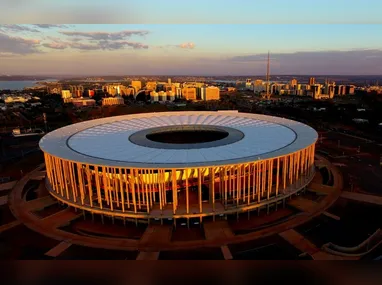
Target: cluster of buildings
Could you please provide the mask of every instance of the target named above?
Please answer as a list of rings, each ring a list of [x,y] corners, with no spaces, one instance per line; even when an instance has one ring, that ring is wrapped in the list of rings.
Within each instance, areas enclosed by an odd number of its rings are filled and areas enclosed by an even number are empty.
[[[39,97],[35,97],[28,94],[4,94],[0,96],[0,99],[4,101],[4,103],[0,103],[0,110],[5,111],[8,109],[14,109],[23,108],[25,107],[25,103],[28,103],[28,106],[33,107],[39,106],[42,104],[41,103],[37,101],[41,99]],[[32,100],[34,100],[34,102],[28,102]]]
[[[102,105],[115,105],[124,104],[123,96],[133,96],[135,97],[140,94],[150,95],[151,102],[171,102],[177,99],[181,99],[197,101],[218,100],[220,99],[220,88],[213,86],[208,86],[207,84],[199,82],[173,83],[169,77],[168,82],[147,81],[144,87],[141,81],[134,80],[127,86],[120,83],[114,83],[106,84],[102,86],[98,85],[97,88],[90,89],[86,89],[81,85],[70,85],[65,89],[59,86],[55,86],[50,89],[50,92],[55,93],[60,93],[65,103],[69,103],[70,102],[76,105],[86,106],[95,104],[95,102],[92,98],[99,92],[103,94],[108,94],[102,100]]]
[[[155,102],[164,101],[173,101],[176,99],[182,99],[196,101],[220,100],[220,88],[213,86],[208,86],[204,83],[200,82],[187,82],[182,84],[178,83],[172,83],[170,78],[167,83],[160,83],[156,85],[156,88],[152,88],[152,90],[150,93],[151,101]]]
[[[9,94],[3,94],[2,96],[1,94],[1,98],[6,104],[17,103],[23,103],[27,102],[32,99],[32,96],[28,94],[19,94],[15,95]]]
[[[378,94],[382,94],[382,86],[379,86],[378,84],[376,85],[364,87],[357,88],[360,90],[368,92],[368,93],[375,92]]]
[[[49,85],[49,93],[61,93],[64,102],[71,102],[76,105],[92,105],[96,103],[90,100],[97,94],[102,94],[102,105],[115,105],[124,104],[123,96],[133,96],[136,98],[140,95],[147,96],[144,98],[150,98],[151,102],[172,102],[178,99],[197,101],[219,100],[220,96],[221,88],[202,82],[183,82],[185,83],[173,82],[169,78],[167,82],[153,81],[146,81],[143,85],[142,81],[136,80],[129,81],[129,84],[117,83],[96,83],[87,88],[82,85],[68,85],[62,88],[62,85]],[[331,99],[336,95],[350,95],[355,93],[355,85],[337,85],[332,81],[326,80],[324,84],[317,83],[315,78],[311,77],[307,83],[301,83],[295,78],[287,82],[271,82],[258,79],[254,80],[248,79],[244,82],[236,82],[236,87],[227,87],[225,91],[232,92],[238,90],[252,90],[254,93],[259,94],[279,95],[308,96],[317,99]]]
[[[324,84],[317,83],[314,77],[310,77],[308,84],[303,84],[299,83],[297,79],[293,79],[289,82],[285,83],[271,82],[269,83],[259,79],[252,81],[251,79],[247,79],[245,83],[243,82],[237,84],[237,88],[243,88],[244,86],[248,90],[253,90],[256,94],[268,91],[267,90],[267,85],[270,94],[279,95],[309,96],[315,99],[330,99],[337,95],[351,95],[355,93],[355,85],[336,85],[335,82],[326,80]]]

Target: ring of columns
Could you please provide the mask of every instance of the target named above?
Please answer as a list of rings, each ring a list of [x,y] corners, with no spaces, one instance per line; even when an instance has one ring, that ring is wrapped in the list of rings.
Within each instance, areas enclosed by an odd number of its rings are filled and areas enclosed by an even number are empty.
[[[276,205],[306,187],[313,177],[315,145],[318,136],[315,130],[304,124],[282,118],[261,115],[232,112],[166,112],[121,116],[88,121],[64,127],[48,134],[41,139],[40,146],[44,153],[47,173],[46,185],[52,196],[63,203],[88,212],[120,218],[132,218],[137,220],[193,218],[198,218],[202,221],[203,217],[239,213]],[[159,144],[136,144],[128,138],[139,132],[153,128],[157,133],[162,127],[167,131],[172,125],[178,132],[181,126],[194,126],[184,128],[200,130],[204,126],[228,130],[233,129],[244,135],[225,143],[228,139],[219,139],[215,142],[201,143],[202,148],[187,148],[187,143],[183,148],[170,141],[167,148],[161,148]]]

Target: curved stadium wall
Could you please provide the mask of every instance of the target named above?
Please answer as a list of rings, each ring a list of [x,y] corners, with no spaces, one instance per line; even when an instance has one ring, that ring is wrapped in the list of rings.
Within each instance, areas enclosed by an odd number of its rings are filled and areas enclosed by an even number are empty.
[[[166,112],[121,116],[88,121],[72,125],[54,131],[41,138],[40,147],[44,152],[47,174],[46,184],[51,195],[61,202],[84,211],[118,218],[150,221],[155,220],[190,218],[202,219],[208,217],[222,216],[256,210],[281,203],[288,197],[304,189],[314,176],[314,157],[317,134],[315,130],[301,123],[281,118],[261,115],[232,112]]]

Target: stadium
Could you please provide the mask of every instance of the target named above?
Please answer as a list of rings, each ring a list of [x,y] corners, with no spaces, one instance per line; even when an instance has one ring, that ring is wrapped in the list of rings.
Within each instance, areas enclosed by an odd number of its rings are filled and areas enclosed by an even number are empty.
[[[257,212],[262,209],[271,210],[285,204],[286,199],[304,190],[313,178],[315,171],[314,162],[315,144],[318,137],[317,132],[307,125],[283,118],[254,114],[240,113],[235,111],[193,112],[172,112],[137,114],[97,119],[70,125],[48,133],[40,140],[40,147],[44,153],[47,174],[46,187],[54,198],[65,204],[88,213],[131,221],[139,222],[158,223],[196,220],[201,223],[205,219],[223,219],[230,215],[238,215],[244,212]]]

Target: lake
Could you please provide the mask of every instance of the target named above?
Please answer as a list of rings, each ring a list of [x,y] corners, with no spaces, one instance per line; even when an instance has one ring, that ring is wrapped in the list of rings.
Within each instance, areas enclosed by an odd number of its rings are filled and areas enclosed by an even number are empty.
[[[33,80],[25,81],[0,81],[0,90],[22,90],[27,87],[31,87],[35,86],[37,82],[42,81],[47,82],[51,82],[58,81],[55,79],[45,79],[47,80],[31,81]]]

